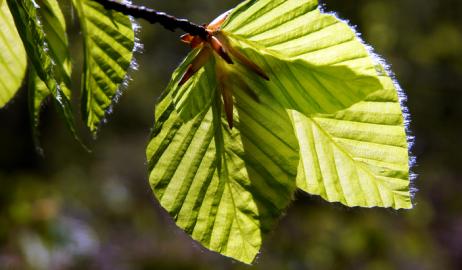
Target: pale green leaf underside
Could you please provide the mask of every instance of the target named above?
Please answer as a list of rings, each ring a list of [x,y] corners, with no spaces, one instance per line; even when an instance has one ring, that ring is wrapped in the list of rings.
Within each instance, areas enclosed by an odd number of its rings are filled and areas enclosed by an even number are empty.
[[[133,58],[133,53],[135,42],[134,32],[129,17],[117,12],[105,10],[102,6],[95,1],[89,0],[73,0],[81,25],[83,34],[85,55],[84,60],[83,89],[83,114],[87,125],[92,132],[96,133],[99,125],[104,119],[108,110],[114,101],[130,67],[131,62]]]
[[[0,69],[1,73],[0,80],[0,108],[6,105],[14,96],[21,85],[25,75],[27,62],[26,55],[22,42],[15,27],[12,16],[6,3],[0,2],[0,9]]]
[[[299,160],[297,146],[287,113],[268,93],[260,93],[260,98],[267,106],[257,103],[243,92],[236,91],[235,126],[231,131],[222,115],[222,106],[219,94],[213,90],[206,110],[186,122],[176,112],[170,95],[171,87],[156,108],[156,123],[147,152],[150,168],[150,182],[154,192],[163,207],[172,215],[178,226],[182,228],[196,240],[208,248],[247,263],[252,262],[259,251],[263,238],[290,202],[295,188],[295,179]],[[176,81],[186,66],[183,62],[172,81]]]

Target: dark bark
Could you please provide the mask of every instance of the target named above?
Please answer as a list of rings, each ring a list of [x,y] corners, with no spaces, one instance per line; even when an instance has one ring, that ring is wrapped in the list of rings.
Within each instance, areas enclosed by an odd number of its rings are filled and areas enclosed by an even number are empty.
[[[180,29],[194,36],[198,36],[207,41],[208,34],[204,26],[199,25],[191,22],[186,19],[181,19],[165,13],[152,9],[141,6],[131,5],[133,4],[122,3],[112,0],[93,0],[104,6],[108,10],[114,10],[133,17],[136,18],[143,19],[153,24],[158,23],[162,25],[165,28],[171,31],[175,31],[176,29]]]

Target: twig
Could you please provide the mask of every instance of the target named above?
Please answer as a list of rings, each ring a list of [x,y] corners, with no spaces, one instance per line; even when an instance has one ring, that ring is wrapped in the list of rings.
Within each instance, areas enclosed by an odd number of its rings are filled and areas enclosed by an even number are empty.
[[[114,0],[94,0],[102,5],[108,10],[114,10],[133,17],[136,18],[143,19],[153,24],[158,23],[162,25],[165,28],[171,31],[175,31],[176,29],[180,29],[194,36],[198,36],[205,40],[208,38],[208,34],[204,26],[198,25],[191,22],[186,19],[180,19],[165,13],[157,11],[153,9],[147,8],[143,6],[138,6],[131,4],[125,3],[121,3]]]

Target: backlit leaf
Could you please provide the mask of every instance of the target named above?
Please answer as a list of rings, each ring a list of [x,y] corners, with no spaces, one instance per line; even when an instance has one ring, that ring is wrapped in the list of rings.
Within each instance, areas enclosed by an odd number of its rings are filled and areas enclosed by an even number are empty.
[[[361,100],[371,93],[381,89],[373,59],[369,55],[367,49],[356,36],[354,31],[347,25],[331,15],[321,13],[317,6],[317,1],[309,0],[300,1],[294,0],[261,0],[259,1],[246,1],[234,9],[222,27],[222,32],[227,38],[233,47],[245,55],[265,71],[271,79],[265,86],[284,107],[294,109],[305,114],[318,113],[329,113],[344,109]],[[181,100],[174,99],[175,103],[181,103],[189,99],[189,95],[196,92],[191,91],[181,95]],[[204,102],[200,102],[194,106],[199,109]],[[183,107],[177,106],[180,113]],[[192,114],[199,112],[193,109]]]
[[[325,199],[332,202],[340,202],[348,206],[376,207],[412,208],[410,185],[408,144],[404,124],[404,120],[396,87],[391,79],[384,73],[380,78],[384,89],[374,93],[364,100],[347,109],[333,114],[305,116],[298,112],[291,111],[292,118],[299,142],[301,159],[297,184],[299,188],[311,194],[321,195]]]
[[[187,122],[176,112],[170,94],[187,66],[187,59],[175,73],[170,85],[156,109],[156,122],[151,141],[147,149],[147,156],[150,168],[150,182],[154,192],[161,204],[172,216],[178,225],[195,239],[208,248],[247,263],[252,263],[259,250],[263,239],[289,203],[293,195],[298,162],[298,148],[288,115],[282,107],[265,91],[259,93],[261,103],[257,102],[244,92],[236,90],[235,125],[231,131],[223,115],[221,100],[218,92],[212,90],[206,109]],[[215,74],[212,68],[209,73]]]
[[[45,33],[48,46],[48,51],[55,61],[55,65],[53,65],[54,72],[54,76],[57,81],[62,92],[70,101],[71,97],[71,63],[68,46],[69,46],[66,31],[66,25],[63,14],[56,0],[40,0],[36,2],[41,6],[38,10],[38,14]],[[35,138],[37,141],[37,129],[39,124],[40,112],[44,99],[51,94],[46,85],[38,76],[36,72],[32,66],[29,78],[29,100],[33,129],[35,134]]]
[[[0,1],[0,70],[2,70],[2,74],[0,77],[0,108],[6,105],[13,97],[21,85],[25,75],[27,62],[26,55],[22,42],[17,32],[10,12],[7,4]]]
[[[74,117],[72,111],[70,102],[63,91],[59,82],[61,75],[55,70],[55,66],[59,63],[51,51],[43,28],[38,17],[37,12],[38,7],[34,1],[30,0],[18,0],[20,1],[7,0],[8,5],[12,13],[16,27],[22,40],[28,56],[33,67],[38,76],[44,83],[52,95],[59,111],[65,120],[74,137],[79,140],[75,130],[74,121]]]
[[[273,66],[280,69],[268,87],[278,101],[282,102],[283,106],[290,109],[290,113],[300,145],[301,162],[297,184],[302,189],[312,194],[320,195],[328,201],[340,202],[349,206],[408,208],[412,207],[410,196],[409,159],[405,125],[396,87],[382,67],[348,25],[331,14],[323,14],[317,6],[317,1],[249,1],[242,4],[233,11],[223,26],[223,31],[232,32],[233,38],[241,42],[235,45],[240,48],[263,68],[270,62],[265,50],[272,51],[294,61],[287,64],[280,63]],[[302,89],[296,97],[294,89]],[[273,83],[280,86],[272,91]],[[308,67],[302,63],[309,63]],[[287,76],[281,75],[287,72]]]
[[[156,109],[156,122],[147,152],[152,189],[162,205],[172,216],[178,225],[194,238],[208,248],[247,263],[251,262],[256,254],[266,233],[290,201],[294,190],[294,174],[297,187],[333,202],[340,202],[349,206],[411,208],[408,145],[405,130],[405,124],[395,84],[379,62],[346,23],[329,14],[322,13],[315,0],[248,0],[231,11],[223,25],[208,40],[189,43],[195,48],[175,72],[168,87]]]
[[[132,23],[128,17],[118,12],[113,11],[109,11],[95,1],[89,0],[73,0],[74,6],[76,8],[82,30],[82,36],[84,40],[84,69],[82,86],[83,90],[82,99],[82,113],[88,127],[92,133],[96,134],[98,127],[103,120],[120,93],[120,89],[123,84],[133,60],[133,52],[135,48],[135,38]]]

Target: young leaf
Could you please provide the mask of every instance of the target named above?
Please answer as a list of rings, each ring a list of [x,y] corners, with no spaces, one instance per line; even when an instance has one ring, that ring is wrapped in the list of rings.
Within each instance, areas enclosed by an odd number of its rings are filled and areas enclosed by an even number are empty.
[[[70,100],[71,98],[71,63],[68,45],[68,41],[66,31],[66,25],[64,17],[57,1],[55,0],[40,0],[36,2],[41,6],[38,10],[39,16],[45,33],[48,46],[48,51],[55,61],[54,70],[54,76],[58,83],[64,95]],[[35,135],[35,139],[37,139],[37,130],[39,123],[41,105],[46,97],[50,95],[45,83],[41,81],[33,67],[32,66],[29,78],[29,99],[32,123]]]
[[[354,31],[347,25],[331,15],[321,13],[315,0],[306,0],[302,1],[292,0],[261,0],[259,1],[245,1],[231,12],[222,26],[218,36],[229,43],[230,47],[244,55],[262,69],[271,79],[264,85],[284,107],[294,109],[305,114],[318,113],[330,113],[346,108],[363,99],[370,94],[381,89],[375,68],[375,63],[368,53],[367,49],[356,36]],[[188,94],[182,94],[182,100],[188,100]],[[180,113],[183,107],[177,106]],[[176,104],[181,102],[174,98]],[[238,58],[235,62],[240,63]]]
[[[154,193],[164,208],[172,215],[178,226],[182,228],[196,240],[208,248],[247,263],[251,263],[259,250],[263,239],[291,200],[295,187],[295,178],[299,160],[296,139],[286,111],[266,92],[259,93],[261,104],[242,91],[234,91],[236,101],[234,127],[231,131],[224,117],[223,106],[218,92],[212,91],[204,110],[193,118],[186,121],[177,113],[171,98],[171,93],[189,64],[190,56],[176,71],[170,84],[156,110],[156,122],[151,141],[147,149],[150,171],[150,182]],[[214,77],[214,69],[207,69],[207,76]]]
[[[179,81],[185,76],[177,75],[177,82],[172,79],[171,86],[172,90],[169,91],[176,108],[182,118],[186,121],[195,117],[199,113],[203,112],[208,106],[215,89],[217,88],[217,84],[214,72],[213,74],[205,71],[208,70],[213,71],[212,63],[208,63],[193,76],[193,77],[180,87],[173,87],[181,82]],[[181,72],[186,74],[186,69],[200,53],[200,49],[191,52],[185,61],[185,69]]]
[[[0,77],[0,108],[6,105],[13,97],[21,85],[26,71],[26,63],[27,65],[26,53],[20,38],[14,25],[13,19],[6,3],[0,2],[0,69],[4,71]]]
[[[243,4],[230,14],[229,18],[223,26],[223,32],[236,31],[230,37],[239,40],[241,45],[234,45],[245,52],[252,47],[263,47],[258,50],[253,49],[248,56],[264,68],[268,57],[258,61],[265,49],[270,51],[274,50],[288,58],[313,64],[313,68],[294,68],[294,61],[289,65],[276,65],[295,75],[282,82],[273,82],[281,85],[280,91],[272,90],[272,84],[268,82],[268,88],[285,107],[291,109],[290,113],[301,148],[301,164],[297,183],[300,188],[312,194],[320,195],[329,201],[338,201],[348,206],[411,208],[408,147],[403,116],[398,97],[398,92],[391,79],[346,23],[339,20],[333,15],[321,13],[317,7],[317,1],[250,1]],[[291,105],[287,96],[291,96],[290,92],[300,84],[309,97],[304,100],[311,103],[299,107]],[[336,113],[342,106],[325,109],[326,100],[337,100],[346,108],[353,107]],[[311,79],[322,82],[330,87],[311,83]],[[377,98],[374,104],[367,100],[371,96]],[[351,112],[360,107],[363,114]],[[293,98],[294,102],[303,102],[303,98]],[[388,122],[392,114],[395,118],[392,123]],[[294,17],[291,21],[287,19],[288,14]],[[290,94],[285,96],[284,89]],[[332,118],[338,121],[326,120]]]
[[[48,41],[45,35],[43,28],[40,24],[39,18],[37,15],[37,7],[35,2],[31,0],[18,0],[20,1],[6,0],[13,16],[16,27],[22,40],[28,56],[33,67],[37,73],[38,77],[43,81],[52,95],[55,102],[61,114],[64,118],[70,130],[76,139],[80,141],[77,136],[74,124],[74,118],[69,100],[63,92],[58,81],[59,77],[56,73],[54,66],[58,62],[51,53],[48,47]]]
[[[89,0],[73,0],[80,22],[82,30],[84,42],[84,69],[82,86],[83,90],[82,111],[84,119],[90,131],[96,134],[98,127],[105,117],[108,111],[113,104],[118,95],[125,78],[133,60],[133,53],[135,46],[135,38],[132,24],[129,18],[121,13],[107,10],[95,1]]]
[[[216,193],[209,191],[210,183],[230,183],[234,186],[234,178],[249,183],[247,192],[232,193],[230,202],[251,200],[257,203],[268,192],[275,192],[272,198],[277,198],[283,188],[252,188],[254,184],[261,187],[260,180],[272,187],[272,183],[282,183],[287,191],[292,190],[291,174],[296,173],[298,187],[308,192],[320,195],[330,201],[339,201],[350,206],[410,208],[408,150],[404,122],[396,88],[385,70],[349,26],[332,15],[321,13],[315,0],[248,0],[229,13],[222,26],[207,26],[210,36],[208,41],[186,35],[181,39],[195,48],[174,74],[172,80],[156,110],[156,124],[147,153],[150,166],[150,179],[154,192],[164,208],[168,210],[179,226],[208,248],[245,262],[253,261],[249,249],[228,249],[247,239],[256,239],[241,230],[239,235],[228,234],[218,246],[202,235],[209,236],[221,231],[212,226],[200,226],[196,233],[196,222],[208,222],[221,225],[224,219],[231,224],[228,205],[214,202]],[[291,197],[284,195],[276,206],[270,204],[258,208],[258,221],[263,213],[277,209],[279,214]],[[248,219],[239,223],[241,227],[264,230],[263,223]],[[227,156],[237,153],[242,162]],[[286,172],[286,176],[279,174],[271,173],[281,169]],[[249,162],[247,157],[258,157],[258,162]],[[202,209],[206,209],[208,215],[200,216]],[[292,165],[295,160],[299,164],[295,170]],[[255,215],[253,211],[245,210],[244,213]]]
[[[300,75],[297,80],[295,76],[281,84],[288,89],[289,96],[294,83],[302,85],[310,99],[293,98],[295,102],[311,102],[298,107],[291,106],[291,115],[300,145],[301,163],[297,183],[300,188],[312,194],[320,195],[328,201],[341,202],[348,206],[408,208],[412,207],[410,196],[409,163],[408,147],[403,116],[398,97],[398,92],[391,79],[368,51],[349,26],[332,15],[321,13],[317,5],[317,1],[249,1],[242,4],[233,11],[222,27],[224,32],[229,31],[239,40],[278,52],[288,58],[301,60],[314,65],[312,69],[303,67],[298,74],[292,64],[284,69]],[[345,110],[337,112],[343,106],[334,106],[330,109],[325,109],[326,99],[329,103],[335,100],[344,105]],[[277,99],[289,104],[287,96],[281,91],[272,91]],[[328,87],[310,82],[310,78],[324,82]],[[260,54],[254,49],[250,57],[255,60]]]
[[[300,146],[301,159],[297,181],[297,186],[308,193],[319,195],[331,202],[340,202],[348,206],[376,207],[412,208],[410,192],[408,143],[404,126],[404,120],[396,87],[384,70],[380,77],[383,89],[372,94],[363,101],[358,103],[347,109],[333,114],[305,116],[296,111],[291,111],[291,116]]]

